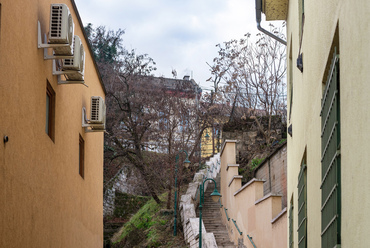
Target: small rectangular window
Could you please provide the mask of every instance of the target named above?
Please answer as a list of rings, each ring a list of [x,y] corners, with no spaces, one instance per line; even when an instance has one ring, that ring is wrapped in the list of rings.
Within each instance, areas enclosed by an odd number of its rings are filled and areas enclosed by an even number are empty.
[[[84,178],[84,140],[80,134],[79,136],[79,173],[82,178]]]
[[[47,80],[46,95],[46,120],[45,131],[54,142],[55,134],[55,93],[49,82]]]

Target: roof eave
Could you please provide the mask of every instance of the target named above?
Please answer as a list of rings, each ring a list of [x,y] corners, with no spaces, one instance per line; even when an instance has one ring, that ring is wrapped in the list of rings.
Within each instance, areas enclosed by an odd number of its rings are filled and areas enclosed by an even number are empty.
[[[106,94],[106,90],[99,70],[95,59],[93,54],[94,54],[89,41],[83,25],[83,23],[80,16],[76,5],[74,0],[70,0],[78,20],[80,27],[81,27],[84,38],[86,41],[89,51],[92,56],[93,63],[96,71],[97,72],[100,83],[104,92],[104,94]]]

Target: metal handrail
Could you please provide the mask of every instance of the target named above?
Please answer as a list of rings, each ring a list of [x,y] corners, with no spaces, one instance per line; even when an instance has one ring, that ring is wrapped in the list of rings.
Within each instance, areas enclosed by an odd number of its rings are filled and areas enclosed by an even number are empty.
[[[221,197],[219,200],[220,208],[224,207],[223,206],[221,202]]]
[[[239,229],[237,225],[235,220],[233,218],[232,220],[240,235],[242,235],[242,233]]]
[[[248,239],[249,239],[252,244],[254,248],[257,248],[252,239],[252,237],[251,237],[247,234]]]
[[[197,199],[198,192],[200,191],[200,186],[199,188],[200,184],[197,188],[196,194],[194,199]]]
[[[228,217],[227,210],[229,209],[224,208],[227,219],[229,222],[230,218]]]

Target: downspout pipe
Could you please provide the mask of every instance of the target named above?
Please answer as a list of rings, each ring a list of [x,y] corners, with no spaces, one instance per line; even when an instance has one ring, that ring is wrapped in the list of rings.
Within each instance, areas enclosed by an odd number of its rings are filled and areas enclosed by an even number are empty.
[[[275,35],[261,27],[261,22],[262,4],[262,0],[255,0],[256,10],[256,15],[257,29],[267,35],[281,43],[286,46],[287,44],[287,42],[279,37]]]

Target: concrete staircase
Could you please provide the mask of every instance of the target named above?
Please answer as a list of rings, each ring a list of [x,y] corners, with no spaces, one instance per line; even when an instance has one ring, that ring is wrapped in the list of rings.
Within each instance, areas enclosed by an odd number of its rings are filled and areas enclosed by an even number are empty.
[[[212,182],[210,182],[204,195],[204,201],[202,213],[202,218],[205,228],[207,232],[211,232],[215,235],[216,242],[219,248],[236,248],[236,246],[230,241],[226,227],[222,222],[222,219],[220,211],[220,204],[217,202],[213,202],[210,195],[214,191],[214,186]],[[218,175],[216,179],[218,191],[220,184],[220,175]],[[199,208],[197,211],[197,217],[199,217]]]

